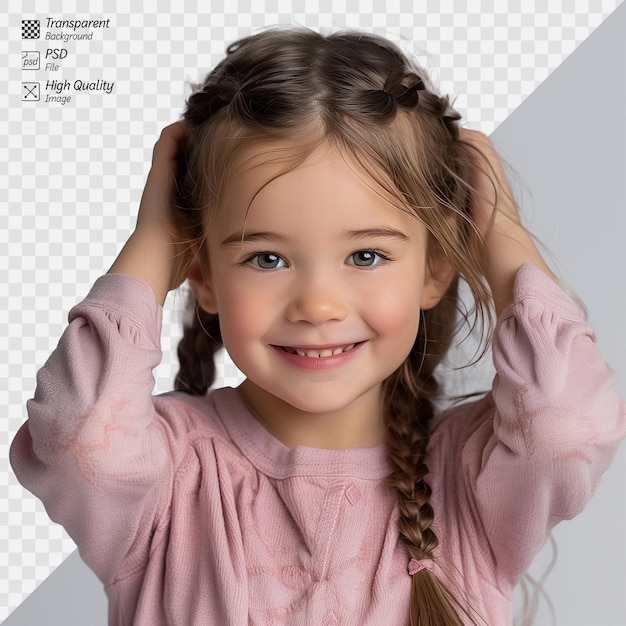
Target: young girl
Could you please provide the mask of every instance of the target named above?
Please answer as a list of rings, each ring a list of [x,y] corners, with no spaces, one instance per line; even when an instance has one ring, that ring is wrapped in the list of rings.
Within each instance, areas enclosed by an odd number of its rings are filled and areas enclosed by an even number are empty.
[[[184,120],[166,128],[157,143],[135,230],[110,270],[71,312],[61,343],[40,372],[28,419],[14,440],[10,459],[21,482],[44,501],[51,517],[64,525],[107,588],[111,624],[242,624],[501,625],[510,623],[511,591],[556,522],[581,512],[626,433],[625,405],[612,390],[613,374],[600,356],[579,308],[559,287],[522,224],[495,150],[484,135],[459,129],[457,113],[429,87],[422,73],[387,41],[365,34],[320,35],[307,30],[268,31],[237,42],[189,101]],[[493,353],[497,373],[491,394],[435,416],[436,370],[456,334],[459,276],[469,285],[483,321],[495,310]],[[193,318],[178,348],[181,364],[175,392],[152,398],[152,369],[160,362],[159,335],[164,297],[188,278],[191,288]],[[247,378],[240,387],[208,391],[214,381],[213,355],[223,344]]]

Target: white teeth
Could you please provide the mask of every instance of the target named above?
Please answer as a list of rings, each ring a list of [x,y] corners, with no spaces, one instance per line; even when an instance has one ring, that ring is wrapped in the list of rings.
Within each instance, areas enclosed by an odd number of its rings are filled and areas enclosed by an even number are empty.
[[[288,347],[283,348],[289,353],[305,357],[314,358],[320,358],[334,356],[341,354],[354,348],[355,343],[345,346],[333,349],[313,350],[308,350],[296,349]]]

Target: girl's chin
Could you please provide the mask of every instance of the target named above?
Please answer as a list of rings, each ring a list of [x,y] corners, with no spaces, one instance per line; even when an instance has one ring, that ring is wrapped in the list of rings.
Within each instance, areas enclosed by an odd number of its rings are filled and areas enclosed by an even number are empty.
[[[323,389],[323,385],[301,390],[295,388],[288,390],[261,386],[247,378],[240,387],[241,392],[250,404],[258,411],[264,414],[270,415],[278,413],[293,412],[308,414],[312,416],[335,415],[339,416],[343,413],[356,410],[363,413],[368,413],[374,410],[378,411],[380,406],[380,394],[382,383],[368,389],[356,389],[351,393],[346,393],[345,384],[342,389]]]

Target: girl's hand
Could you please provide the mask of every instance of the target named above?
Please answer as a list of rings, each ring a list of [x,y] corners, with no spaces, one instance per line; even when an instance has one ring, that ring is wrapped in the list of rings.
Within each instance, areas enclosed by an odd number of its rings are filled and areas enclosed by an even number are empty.
[[[136,231],[156,228],[172,235],[173,240],[177,240],[176,229],[173,217],[172,206],[175,189],[175,181],[178,174],[178,157],[188,135],[188,128],[184,121],[178,121],[164,128],[153,149],[152,164],[142,196],[137,220]]]
[[[183,237],[176,225],[173,212],[173,205],[176,177],[178,173],[177,158],[188,135],[188,128],[184,122],[177,122],[166,127],[154,147],[152,164],[142,196],[135,230],[110,269],[108,273],[122,273],[136,276],[149,284],[152,288],[158,302],[162,305],[168,292],[181,284],[185,278],[184,265],[187,257]]]
[[[513,288],[516,273],[523,264],[528,263],[534,264],[554,278],[534,243],[532,236],[521,223],[517,205],[506,177],[502,163],[492,143],[487,136],[479,132],[462,128],[459,139],[466,145],[473,165],[472,182],[475,192],[472,203],[472,216],[485,244],[487,256],[487,278],[492,294],[497,316],[513,301]]]

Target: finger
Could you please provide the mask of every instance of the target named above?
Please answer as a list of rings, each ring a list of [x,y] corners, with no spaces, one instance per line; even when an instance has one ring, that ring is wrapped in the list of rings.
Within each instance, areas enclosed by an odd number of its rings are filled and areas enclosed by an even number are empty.
[[[189,134],[189,128],[187,123],[183,121],[178,121],[168,126],[163,129],[159,138],[154,147],[152,160],[153,166],[165,163],[171,168],[171,162],[176,160],[177,156],[181,150],[183,145]]]

